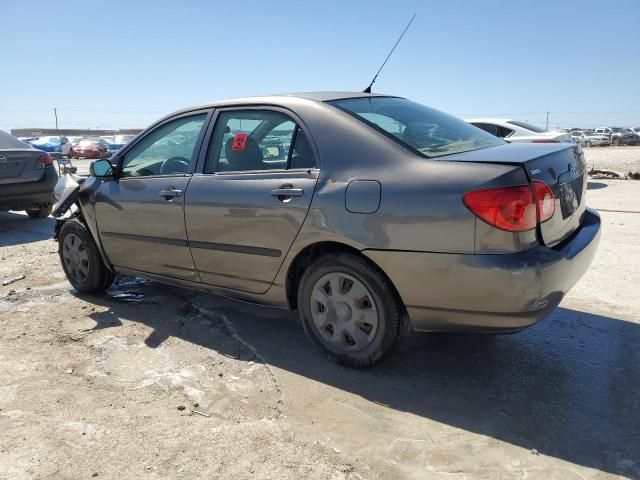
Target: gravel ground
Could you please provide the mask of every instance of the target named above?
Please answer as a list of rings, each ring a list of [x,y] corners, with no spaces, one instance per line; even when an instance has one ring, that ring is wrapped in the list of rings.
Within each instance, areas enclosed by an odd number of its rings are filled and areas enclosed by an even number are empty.
[[[106,295],[79,295],[70,288],[57,262],[57,244],[50,240],[53,219],[31,220],[19,213],[0,213],[0,281],[14,281],[0,288],[0,480],[53,479],[230,479],[424,479],[480,478],[575,479],[640,478],[640,305],[636,299],[640,282],[640,213],[640,197],[640,181],[592,180],[589,185],[588,204],[602,210],[603,236],[592,267],[551,317],[524,332],[505,336],[420,334],[374,370],[355,371],[334,366],[310,346],[294,316],[276,309],[261,308],[123,276]],[[630,146],[590,151],[624,156],[640,150]],[[612,165],[627,165],[617,158],[602,160]]]

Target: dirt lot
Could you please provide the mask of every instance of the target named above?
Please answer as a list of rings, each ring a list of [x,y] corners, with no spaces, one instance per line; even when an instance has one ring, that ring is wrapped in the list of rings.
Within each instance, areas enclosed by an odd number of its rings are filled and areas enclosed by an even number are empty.
[[[148,479],[243,478],[295,479],[498,478],[559,479],[640,478],[640,267],[640,181],[591,180],[589,187],[589,205],[603,210],[603,237],[592,268],[551,317],[523,333],[507,336],[415,334],[408,344],[376,369],[354,371],[332,365],[310,346],[294,317],[275,309],[262,308],[124,277],[106,295],[84,296],[71,291],[58,264],[51,219],[31,220],[19,213],[0,213],[0,280],[23,278],[0,288],[0,479]],[[640,152],[629,146],[604,151]]]

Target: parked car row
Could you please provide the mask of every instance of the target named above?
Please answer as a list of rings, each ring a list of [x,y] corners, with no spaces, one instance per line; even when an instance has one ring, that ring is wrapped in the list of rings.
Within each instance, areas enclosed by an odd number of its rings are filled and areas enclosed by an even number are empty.
[[[537,143],[558,143],[573,142],[589,147],[595,146],[622,145],[640,145],[640,127],[631,128],[613,127],[602,127],[591,130],[568,129],[548,131],[534,125],[511,119],[483,118],[465,119],[469,123],[511,143],[520,143],[524,142]]]
[[[104,158],[108,158],[129,142],[135,135],[116,135],[114,136],[92,137],[71,136],[67,137],[63,136],[49,136],[21,138],[21,140],[31,145],[35,148],[42,151],[50,153],[65,153],[63,145],[68,143],[72,146],[70,154],[71,158],[90,158],[95,159]]]

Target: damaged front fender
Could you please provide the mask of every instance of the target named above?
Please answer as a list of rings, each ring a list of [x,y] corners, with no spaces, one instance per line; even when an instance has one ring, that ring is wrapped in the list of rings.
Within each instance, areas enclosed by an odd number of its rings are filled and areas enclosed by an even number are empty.
[[[51,215],[57,219],[54,229],[54,240],[58,240],[60,231],[65,222],[72,218],[77,218],[85,224],[98,248],[103,262],[110,271],[115,272],[115,271],[104,250],[99,234],[95,209],[95,199],[102,181],[94,176],[82,177],[68,174],[59,181],[60,189],[59,199],[54,208]],[[63,217],[71,208],[75,204],[79,209],[71,215],[63,218]]]

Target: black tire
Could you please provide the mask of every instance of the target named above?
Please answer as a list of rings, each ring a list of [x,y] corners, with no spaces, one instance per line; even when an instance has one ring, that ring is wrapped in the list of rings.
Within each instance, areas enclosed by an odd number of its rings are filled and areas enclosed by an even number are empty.
[[[51,214],[53,206],[51,205],[35,208],[25,210],[28,216],[33,219],[38,219],[47,218]]]
[[[585,145],[588,147],[592,147],[592,143],[589,141],[587,141]]]
[[[59,258],[67,279],[80,293],[95,293],[103,291],[110,287],[115,278],[115,274],[106,268],[98,249],[87,227],[79,219],[70,219],[63,224],[59,236]],[[67,239],[72,243],[80,242],[78,249],[84,257],[81,261],[83,265],[82,272],[75,268],[67,249]]]
[[[336,253],[322,256],[313,262],[306,270],[301,279],[298,291],[298,308],[302,324],[307,335],[316,346],[331,360],[348,367],[361,368],[373,366],[382,360],[392,349],[409,335],[411,328],[404,306],[395,289],[385,275],[363,258],[351,253]],[[313,288],[321,279],[333,273],[346,274],[359,281],[370,293],[378,314],[375,334],[366,347],[355,351],[346,351],[335,346],[325,339],[314,322],[311,310]],[[336,335],[333,329],[329,335]]]

